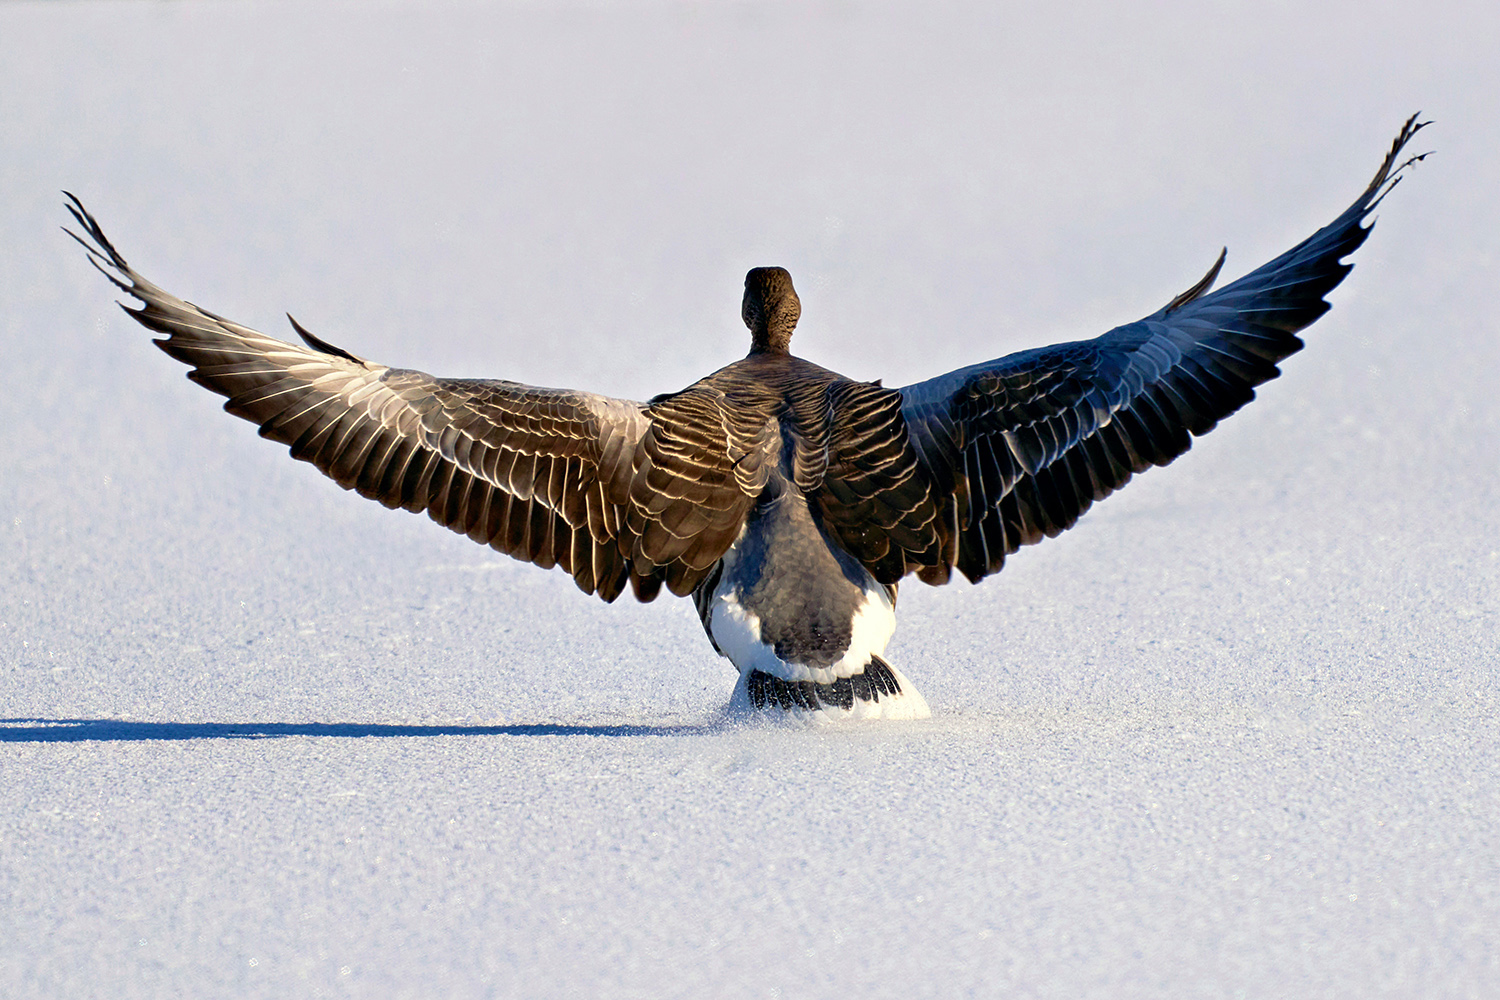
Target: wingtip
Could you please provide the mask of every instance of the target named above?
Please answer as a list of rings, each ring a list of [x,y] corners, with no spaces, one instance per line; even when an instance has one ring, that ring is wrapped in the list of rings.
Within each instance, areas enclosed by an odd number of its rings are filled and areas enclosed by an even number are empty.
[[[121,273],[137,281],[127,262],[104,233],[101,226],[76,195],[63,189],[62,193],[70,200],[65,206],[77,224],[87,236],[87,240],[66,226],[61,227],[65,232],[83,246],[98,267],[103,261]]]
[[[1433,123],[1432,119],[1420,122],[1421,112],[1419,111],[1408,117],[1401,127],[1379,169],[1366,190],[1367,203],[1364,208],[1364,214],[1372,212],[1398,184],[1406,171],[1432,154],[1433,150],[1409,156],[1404,160],[1399,160],[1403,151],[1420,131]]]

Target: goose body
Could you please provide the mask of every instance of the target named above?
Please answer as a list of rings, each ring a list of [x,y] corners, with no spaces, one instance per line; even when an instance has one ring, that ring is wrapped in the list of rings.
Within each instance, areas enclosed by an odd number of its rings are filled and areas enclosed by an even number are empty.
[[[895,423],[900,396],[873,384],[859,383],[790,355],[783,346],[762,346],[759,328],[750,320],[753,353],[704,380],[729,400],[756,437],[746,440],[742,467],[754,470],[746,492],[756,497],[736,539],[692,594],[710,641],[741,672],[732,703],[738,706],[857,718],[914,718],[928,715],[926,703],[901,673],[880,657],[895,628],[896,582],[881,582],[828,523],[819,501],[829,482],[826,460],[867,444],[866,463],[886,467],[893,482],[902,475],[913,478],[914,469],[899,466],[907,451],[896,436],[886,441],[849,432],[852,424],[840,417],[861,405],[883,422]],[[757,268],[747,276],[746,314],[772,296],[796,305],[790,276],[781,268]]]
[[[956,569],[972,582],[1000,570],[1008,553],[1069,528],[1088,507],[1152,465],[1166,465],[1278,374],[1277,363],[1303,346],[1295,334],[1329,309],[1324,297],[1352,268],[1341,262],[1367,239],[1366,218],[1412,161],[1399,156],[1421,126],[1413,116],[1403,127],[1371,183],[1337,219],[1281,256],[1218,291],[1210,292],[1224,255],[1202,280],[1154,314],[1090,340],[1020,352],[898,389],[852,380],[789,353],[801,307],[789,274],[781,268],[756,268],[747,275],[742,314],[751,335],[750,354],[682,390],[642,402],[496,380],[446,379],[374,363],[322,340],[292,321],[303,345],[269,337],[174,297],[134,272],[76,197],[69,206],[94,264],[141,306],[126,311],[163,337],[157,345],[191,367],[190,379],[229,398],[224,407],[346,487],[393,508],[427,512],[437,522],[517,558],[568,572],[581,589],[613,602],[628,586],[640,601],[668,591],[693,598],[709,639],[740,671],[733,704],[805,719],[925,717],[929,708],[905,676],[881,657],[895,625],[896,586],[908,574],[939,585]]]

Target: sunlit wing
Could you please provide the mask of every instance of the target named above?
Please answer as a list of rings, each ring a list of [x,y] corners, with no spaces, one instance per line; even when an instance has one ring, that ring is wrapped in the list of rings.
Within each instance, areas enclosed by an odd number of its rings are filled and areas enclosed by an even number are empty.
[[[437,522],[516,558],[569,572],[580,588],[612,601],[629,581],[638,597],[649,601],[664,584],[676,594],[689,593],[734,541],[751,501],[736,479],[716,399],[709,389],[689,390],[647,405],[574,390],[541,388],[497,380],[446,379],[377,364],[326,343],[292,322],[307,346],[282,342],[202,309],[164,291],[133,271],[74,197],[70,210],[88,238],[73,234],[112,283],[142,304],[126,311],[148,328],[167,335],[156,344],[191,368],[190,379],[228,398],[224,409],[259,426],[261,435],[289,446],[293,457],[310,462],[340,485],[392,508],[426,512]]]

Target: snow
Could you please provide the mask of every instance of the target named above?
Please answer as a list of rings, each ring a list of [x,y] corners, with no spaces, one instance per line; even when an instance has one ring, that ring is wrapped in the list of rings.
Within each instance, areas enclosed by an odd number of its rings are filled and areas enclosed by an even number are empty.
[[[1494,319],[1500,183],[1500,7],[1442,0],[1422,5],[544,3],[478,4],[4,3],[0,11],[0,336],[7,375],[0,411],[0,995],[21,997],[550,996],[1484,997],[1500,979],[1500,684],[1500,411]],[[845,374],[901,385],[1017,349],[1091,335],[1146,314],[1195,281],[1226,242],[1232,279],[1329,222],[1362,189],[1405,116],[1419,107],[1437,121],[1417,145],[1438,150],[1389,197],[1350,277],[1281,378],[1169,469],[1151,472],[978,587],[905,585],[889,657],[928,697],[932,719],[803,730],[725,720],[734,670],[711,652],[689,601],[604,605],[548,574],[346,493],[227,415],[112,304],[112,291],[63,233],[62,187],[79,194],[133,265],[171,292],[280,337],[288,310],[322,338],[381,363],[642,398],[681,386],[744,352],[738,290],[749,266],[788,266],[804,301],[795,350]]]

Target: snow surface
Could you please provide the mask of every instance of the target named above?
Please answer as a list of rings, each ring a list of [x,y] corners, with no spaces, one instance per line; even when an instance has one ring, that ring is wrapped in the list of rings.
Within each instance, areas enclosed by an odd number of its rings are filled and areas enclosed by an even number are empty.
[[[1500,545],[1497,287],[1500,233],[1500,7],[1489,0],[1411,4],[870,4],[828,3],[393,4],[0,3],[0,326],[0,994],[9,997],[572,996],[1485,997],[1500,991]],[[225,414],[111,304],[112,291],[61,232],[63,187],[78,193],[144,274],[211,310],[286,336],[283,309],[332,342],[386,363],[647,398],[741,355],[740,279],[751,265],[788,266],[803,296],[799,354],[895,386],[1024,347],[1092,335],[1150,312],[1194,281],[1228,242],[1227,279],[1260,264],[1335,216],[1364,186],[1404,116],[1420,107],[1437,121],[1418,144],[1438,151],[1399,187],[1307,347],[1245,412],[979,587],[907,585],[890,657],[929,698],[932,720],[808,731],[722,722],[734,672],[709,649],[688,601],[606,606],[547,574],[344,492]]]

